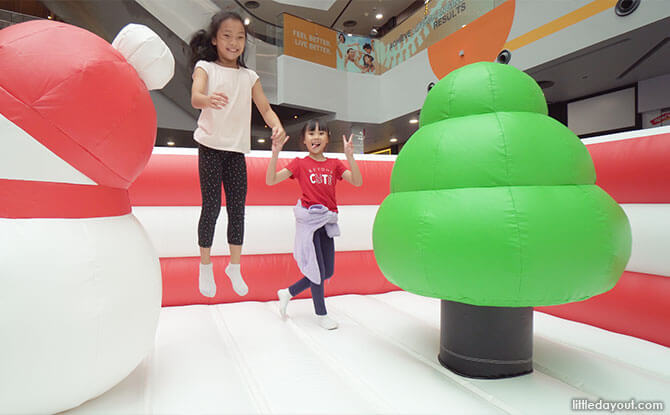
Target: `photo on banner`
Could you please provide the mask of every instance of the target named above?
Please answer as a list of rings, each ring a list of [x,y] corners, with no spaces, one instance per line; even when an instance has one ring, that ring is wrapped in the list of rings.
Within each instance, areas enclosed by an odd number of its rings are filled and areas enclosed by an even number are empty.
[[[374,48],[375,42],[372,38],[352,35],[348,35],[340,31],[337,35],[337,69],[350,72],[376,74],[376,61]]]

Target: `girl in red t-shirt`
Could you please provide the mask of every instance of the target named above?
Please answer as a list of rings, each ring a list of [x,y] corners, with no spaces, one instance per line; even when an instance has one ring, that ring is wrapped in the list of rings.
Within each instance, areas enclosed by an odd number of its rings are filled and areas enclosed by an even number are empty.
[[[274,185],[288,178],[297,180],[302,190],[302,195],[295,209],[296,219],[296,240],[294,257],[305,277],[286,289],[279,290],[280,314],[285,319],[287,305],[291,298],[310,287],[316,314],[320,326],[328,330],[337,328],[338,324],[327,315],[324,298],[323,282],[332,276],[334,267],[334,249],[333,236],[338,236],[337,219],[337,207],[335,189],[338,180],[343,179],[357,187],[362,185],[362,176],[353,156],[352,138],[343,136],[344,150],[350,169],[346,169],[340,159],[326,158],[323,153],[330,137],[328,128],[317,121],[310,121],[302,129],[301,136],[309,152],[308,156],[294,159],[287,167],[277,171],[276,166],[278,155],[289,137],[272,139],[272,157],[268,166],[266,176],[266,184]]]

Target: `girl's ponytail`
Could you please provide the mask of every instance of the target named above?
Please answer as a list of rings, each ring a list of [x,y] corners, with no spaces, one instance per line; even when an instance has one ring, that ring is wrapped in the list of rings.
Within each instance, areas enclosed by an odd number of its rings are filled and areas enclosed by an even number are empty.
[[[193,68],[199,60],[214,61],[218,59],[216,48],[211,42],[211,36],[204,30],[200,30],[192,36],[189,44],[191,53],[190,55],[191,59],[191,65]]]

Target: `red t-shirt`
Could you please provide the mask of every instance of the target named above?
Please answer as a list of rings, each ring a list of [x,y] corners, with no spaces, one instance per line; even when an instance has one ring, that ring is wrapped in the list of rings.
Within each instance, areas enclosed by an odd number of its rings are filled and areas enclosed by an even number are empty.
[[[323,161],[317,161],[308,156],[301,158],[296,158],[290,162],[286,168],[292,173],[291,179],[297,179],[303,193],[301,198],[302,204],[305,208],[318,204],[324,205],[330,210],[334,212],[338,212],[336,198],[335,187],[337,181],[342,179],[342,174],[347,170],[342,162],[338,159],[328,158]]]

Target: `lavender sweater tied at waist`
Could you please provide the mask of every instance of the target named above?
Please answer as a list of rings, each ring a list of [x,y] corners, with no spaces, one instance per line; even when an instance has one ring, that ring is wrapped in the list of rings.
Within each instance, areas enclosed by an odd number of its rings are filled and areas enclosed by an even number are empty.
[[[321,277],[316,255],[313,239],[314,232],[325,225],[327,235],[331,238],[340,235],[340,230],[337,222],[338,218],[338,214],[319,204],[304,208],[299,199],[294,209],[296,221],[296,231],[294,249],[293,255],[301,272],[312,282],[316,284],[321,284]]]

